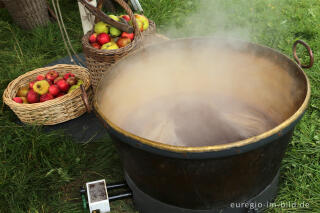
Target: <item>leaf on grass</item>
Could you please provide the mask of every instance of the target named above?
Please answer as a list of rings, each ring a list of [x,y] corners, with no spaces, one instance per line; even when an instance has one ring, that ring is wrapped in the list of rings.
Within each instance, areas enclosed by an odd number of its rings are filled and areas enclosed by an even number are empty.
[[[56,169],[51,169],[50,171],[46,173],[45,177],[46,177],[53,173]]]

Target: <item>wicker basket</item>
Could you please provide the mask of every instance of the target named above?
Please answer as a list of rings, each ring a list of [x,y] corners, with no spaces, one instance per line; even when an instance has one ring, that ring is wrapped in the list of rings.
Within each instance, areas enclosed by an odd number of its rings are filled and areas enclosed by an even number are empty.
[[[92,91],[90,87],[90,82],[89,73],[86,68],[74,65],[60,64],[58,65],[37,69],[26,73],[17,78],[10,83],[4,92],[3,97],[4,102],[9,106],[23,123],[31,124],[54,125],[60,123],[79,117],[87,111],[87,106],[85,106],[82,95],[87,96],[89,100],[92,100]],[[77,89],[72,92],[52,100],[41,103],[27,104],[21,104],[17,103],[12,100],[16,95],[17,91],[22,87],[27,85],[36,78],[39,74],[45,74],[52,69],[56,70],[61,75],[70,72],[74,73],[76,76],[84,82],[83,87],[86,94],[82,93],[81,89]]]
[[[86,60],[86,65],[90,73],[91,82],[93,89],[95,89],[103,75],[109,68],[113,64],[132,51],[138,48],[142,41],[142,37],[146,36],[150,36],[154,34],[156,30],[156,26],[154,22],[150,21],[149,28],[145,32],[141,33],[136,24],[134,15],[128,4],[122,0],[115,0],[118,4],[122,6],[126,12],[130,17],[133,20],[134,26],[135,39],[128,45],[122,48],[114,50],[102,50],[94,48],[90,45],[89,41],[89,37],[92,33],[92,31],[87,33],[82,39],[83,50]]]
[[[153,21],[149,19],[149,26],[147,30],[142,32],[143,38],[150,36],[153,36],[156,32],[156,25],[154,21],[153,23]]]
[[[0,0],[4,3],[10,14],[16,23],[22,28],[28,30],[35,28],[35,27],[47,25],[49,22],[49,18],[47,1],[45,0]]]

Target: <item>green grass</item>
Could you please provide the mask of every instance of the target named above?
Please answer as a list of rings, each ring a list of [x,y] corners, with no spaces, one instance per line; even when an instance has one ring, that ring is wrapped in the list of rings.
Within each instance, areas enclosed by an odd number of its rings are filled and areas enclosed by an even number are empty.
[[[314,67],[306,71],[312,86],[312,96],[310,105],[304,117],[297,127],[282,164],[280,187],[276,202],[286,202],[309,203],[310,209],[290,208],[285,209],[277,208],[270,209],[266,212],[319,212],[320,206],[320,74],[319,70],[320,28],[320,2],[316,0],[267,0],[188,0],[141,0],[146,15],[157,23],[159,32],[174,37],[221,35],[245,39],[274,48],[291,57],[291,46],[296,39],[302,39],[309,43],[314,51],[316,61]],[[79,186],[88,181],[105,178],[111,181],[121,180],[122,176],[121,166],[116,152],[109,138],[85,145],[75,143],[64,132],[53,132],[47,133],[40,127],[20,126],[15,123],[16,118],[12,111],[0,101],[1,109],[0,118],[0,212],[81,212],[81,202],[78,192]],[[0,94],[2,94],[8,83],[19,75],[35,68],[41,67],[59,58],[66,56],[66,52],[57,25],[53,23],[46,27],[28,31],[21,30],[15,25],[5,9],[0,9]],[[81,44],[82,30],[77,5],[74,1],[69,0],[62,3],[62,11],[72,43],[76,51],[81,52]],[[132,201],[116,201],[110,205],[114,212],[134,212]],[[303,48],[299,48],[299,55],[307,62],[307,58]]]

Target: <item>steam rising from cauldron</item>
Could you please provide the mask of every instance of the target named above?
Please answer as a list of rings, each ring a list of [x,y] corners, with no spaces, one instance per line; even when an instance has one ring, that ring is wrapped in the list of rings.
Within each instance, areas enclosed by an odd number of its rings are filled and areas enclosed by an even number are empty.
[[[199,39],[183,40],[147,48],[135,56],[127,58],[115,67],[107,74],[100,88],[100,94],[96,97],[101,97],[98,103],[105,117],[122,129],[144,138],[163,143],[180,146],[203,146],[229,143],[258,135],[276,126],[292,115],[298,108],[305,91],[296,90],[298,83],[287,71],[285,67],[257,53],[249,48],[242,42],[229,44],[208,38]]]
[[[184,14],[180,21],[176,21],[176,17],[172,18],[172,23],[168,24],[162,29],[162,33],[171,37],[188,37],[207,36],[211,36],[227,38],[235,38],[245,40],[250,40],[250,29],[242,25],[241,26],[236,24],[235,20],[232,16],[238,15],[246,10],[249,11],[248,5],[250,5],[247,0],[240,0],[236,1],[231,4],[223,0],[199,0],[197,1],[191,2],[188,4],[193,4],[193,10],[187,14]]]
[[[207,36],[213,36],[223,38],[232,38],[261,43],[269,42],[275,45],[280,42],[283,42],[283,33],[287,31],[288,27],[286,23],[287,21],[283,16],[283,9],[288,5],[284,2],[280,1],[273,3],[269,1],[243,0],[238,0],[234,1],[230,0],[193,0],[189,1],[185,1],[186,8],[193,8],[186,13],[176,16],[171,17],[169,24],[166,19],[165,25],[161,29],[161,33],[173,38]],[[265,40],[269,37],[268,41]]]

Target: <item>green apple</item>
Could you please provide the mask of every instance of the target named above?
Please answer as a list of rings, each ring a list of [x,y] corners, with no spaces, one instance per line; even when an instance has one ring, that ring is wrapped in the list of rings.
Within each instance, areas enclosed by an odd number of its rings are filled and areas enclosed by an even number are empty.
[[[139,28],[142,33],[143,30],[143,24],[141,20],[137,19],[136,20],[138,26],[138,30]]]
[[[34,83],[33,88],[34,92],[39,93],[37,94],[43,95],[47,93],[48,93],[48,92],[50,85],[47,80],[43,80],[35,82],[35,85]]]
[[[143,31],[143,24],[141,20],[137,19],[136,18],[136,22],[138,26],[138,30],[139,28],[142,33]],[[132,26],[133,26],[133,22],[131,21],[128,23]]]
[[[73,85],[73,87],[72,85],[68,91],[68,93],[73,92],[71,91],[78,89],[76,88],[80,88],[80,85]]]
[[[147,30],[149,26],[149,21],[145,16],[137,14],[135,14],[135,16],[136,20],[140,20],[142,22],[143,26],[143,31]]]
[[[120,21],[119,17],[118,17],[114,15],[109,15],[109,17],[116,21]]]
[[[103,33],[107,33],[108,35],[109,30],[107,24],[103,22],[99,21],[101,22],[96,23],[94,27],[95,34],[96,33],[98,34]]]
[[[80,79],[79,78],[76,85],[80,85],[79,86],[85,83]]]
[[[107,43],[103,45],[102,45],[101,49],[109,50],[118,49],[119,49],[118,45],[114,42],[109,42]]]
[[[114,27],[111,27],[110,30],[110,35],[113,37],[117,37],[121,35],[121,31],[118,29]]]

